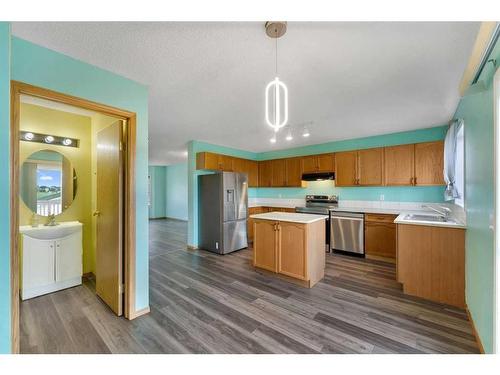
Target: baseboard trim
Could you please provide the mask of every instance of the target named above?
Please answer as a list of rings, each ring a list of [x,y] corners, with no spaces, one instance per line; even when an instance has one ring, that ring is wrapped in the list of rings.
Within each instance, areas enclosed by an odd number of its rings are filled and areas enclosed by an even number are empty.
[[[177,221],[184,222],[188,222],[188,220],[176,218],[174,217],[166,217],[166,219]]]
[[[150,313],[150,308],[148,305],[147,307],[133,312],[132,311],[128,319],[131,320],[135,319],[139,317],[147,314]]]
[[[467,304],[465,307],[468,318],[472,326],[473,333],[481,354],[485,354],[484,348],[481,341],[480,337],[477,331],[471,314],[469,310]]]
[[[377,256],[373,255],[365,254],[365,258],[368,259],[385,262],[388,263],[396,264],[396,259],[394,258],[385,257],[381,256]]]
[[[153,217],[149,218],[149,220],[160,220],[167,219],[167,217]]]

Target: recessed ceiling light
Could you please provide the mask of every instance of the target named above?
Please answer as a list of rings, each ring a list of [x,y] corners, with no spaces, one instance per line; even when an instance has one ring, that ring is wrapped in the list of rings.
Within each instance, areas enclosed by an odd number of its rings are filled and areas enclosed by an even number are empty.
[[[66,138],[62,141],[63,145],[68,146],[72,144],[72,140],[68,138]]]
[[[49,135],[44,138],[44,139],[46,143],[52,143],[54,141],[54,137]]]
[[[29,141],[33,140],[34,136],[34,134],[30,132],[26,133],[25,132],[24,139],[28,141]]]

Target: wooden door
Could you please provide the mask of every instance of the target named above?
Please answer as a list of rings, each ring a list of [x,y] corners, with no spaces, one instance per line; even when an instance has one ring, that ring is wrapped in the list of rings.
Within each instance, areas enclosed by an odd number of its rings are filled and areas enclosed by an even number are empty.
[[[404,145],[385,147],[384,150],[384,175],[385,185],[392,186],[407,186],[413,184],[414,170],[414,147],[413,143],[408,145]]]
[[[358,150],[357,172],[358,174],[358,185],[369,186],[379,186],[383,185],[383,171],[384,163],[383,165],[384,155],[383,148],[373,148],[371,149]]]
[[[444,165],[444,141],[437,141],[435,142],[428,142],[415,144],[415,177],[414,184],[424,186],[433,185],[445,185],[443,173]]]
[[[376,222],[365,221],[365,255],[370,256],[381,257],[395,259],[396,257],[396,223]]]
[[[289,222],[280,222],[278,225],[278,272],[285,275],[303,280],[307,280],[307,261],[306,252],[307,248],[306,239],[306,225]]]
[[[312,155],[308,156],[302,157],[302,172],[305,173],[314,173],[318,171],[318,160],[316,155]]]
[[[257,161],[249,160],[245,160],[245,168],[248,174],[248,186],[251,187],[258,187],[259,185],[259,174],[258,163]]]
[[[119,121],[98,132],[97,137],[97,172],[96,187],[97,195],[96,204],[97,208],[96,249],[96,294],[118,315],[122,315],[123,297],[122,291],[123,273],[122,212],[123,214],[122,197],[123,174],[122,167],[122,122]]]
[[[317,171],[320,172],[333,172],[335,168],[334,167],[334,154],[320,154],[322,155],[317,155]]]
[[[218,157],[219,168],[218,169],[222,171],[233,171],[233,157],[226,155],[219,154]]]
[[[271,187],[272,183],[272,167],[271,160],[265,160],[267,161],[263,161],[259,162],[259,187]]]
[[[272,169],[272,173],[271,186],[274,187],[282,187],[286,186],[286,180],[285,182],[286,174],[286,164],[285,159],[276,159],[271,161]]]
[[[197,162],[196,167],[197,169],[208,170],[218,170],[219,168],[219,158],[218,154],[207,152],[200,152],[198,153],[197,154]]]
[[[237,158],[232,158],[232,168],[234,172],[243,173],[248,173],[246,162],[246,160],[245,159]]]
[[[254,266],[268,270],[273,272],[277,272],[277,222],[266,220],[254,220]]]
[[[285,160],[286,166],[286,187],[302,187],[302,179],[301,158],[289,158]]]
[[[357,151],[349,151],[345,152],[340,152],[335,154],[335,186],[355,186],[357,182]]]

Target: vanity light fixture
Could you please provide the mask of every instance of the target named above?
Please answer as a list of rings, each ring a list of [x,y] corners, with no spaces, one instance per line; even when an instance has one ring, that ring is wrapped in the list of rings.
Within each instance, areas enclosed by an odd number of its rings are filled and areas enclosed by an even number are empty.
[[[74,147],[79,148],[79,140],[74,138],[66,137],[62,137],[53,135],[24,131],[20,131],[20,141],[32,142],[62,146],[70,147]]]
[[[287,26],[286,22],[273,21],[265,23],[266,34],[270,37],[275,39],[275,78],[266,85],[265,92],[265,119],[267,124],[276,132],[287,124],[288,120],[288,90],[286,85],[278,77],[278,39],[285,34]],[[273,114],[269,113],[273,107]]]
[[[28,141],[29,141],[33,140],[34,136],[34,134],[30,132],[28,132],[24,134],[24,139]]]

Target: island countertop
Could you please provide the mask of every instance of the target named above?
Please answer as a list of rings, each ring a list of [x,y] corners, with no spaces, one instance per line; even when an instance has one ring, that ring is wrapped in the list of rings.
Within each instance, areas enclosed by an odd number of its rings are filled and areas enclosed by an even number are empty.
[[[255,219],[266,220],[287,222],[291,222],[303,224],[308,224],[327,219],[328,217],[327,215],[307,214],[300,213],[278,212],[268,212],[270,213],[255,214],[250,216],[250,218]]]

